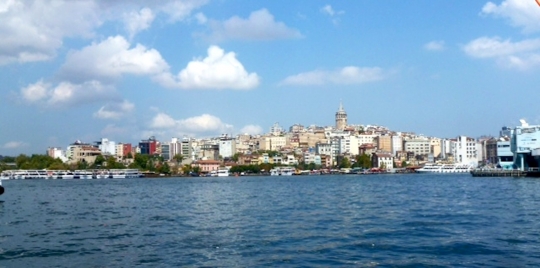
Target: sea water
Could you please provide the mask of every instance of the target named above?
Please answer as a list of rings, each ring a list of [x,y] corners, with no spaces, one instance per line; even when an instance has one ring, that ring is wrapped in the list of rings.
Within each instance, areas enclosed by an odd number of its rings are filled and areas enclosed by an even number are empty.
[[[0,267],[427,267],[540,267],[540,180],[525,178],[474,178],[467,174],[455,175],[410,174],[406,175],[349,175],[270,177],[173,178],[100,180],[20,180],[4,181],[5,194],[0,197]]]

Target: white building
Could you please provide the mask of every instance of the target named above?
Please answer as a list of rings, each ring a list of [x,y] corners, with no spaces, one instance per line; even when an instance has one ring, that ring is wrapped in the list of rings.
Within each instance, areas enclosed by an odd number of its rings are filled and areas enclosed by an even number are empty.
[[[116,156],[116,145],[114,141],[110,141],[107,139],[106,138],[102,138],[101,141],[97,142],[98,143],[98,147],[102,153],[103,154]]]
[[[477,143],[475,139],[464,136],[458,136],[455,145],[453,154],[454,156],[454,161],[458,164],[463,164],[477,166],[479,161],[478,154],[478,148]]]
[[[219,145],[219,154],[224,158],[229,158],[233,156],[236,152],[236,140],[232,138],[226,136],[222,136],[224,137],[220,138]]]
[[[400,151],[403,151],[403,138],[399,135],[393,135],[391,138],[391,151],[393,156],[396,156],[396,153]]]

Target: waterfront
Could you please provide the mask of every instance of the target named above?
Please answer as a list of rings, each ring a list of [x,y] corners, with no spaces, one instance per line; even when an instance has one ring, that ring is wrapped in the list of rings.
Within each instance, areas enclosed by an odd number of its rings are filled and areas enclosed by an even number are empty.
[[[469,174],[405,174],[403,175],[256,177],[138,179],[108,180],[25,180],[3,181],[6,192],[0,198],[0,267],[258,267],[350,267],[414,267],[418,266],[453,267],[519,267],[540,265],[540,237],[537,233],[540,202],[540,180],[529,178],[474,178]]]

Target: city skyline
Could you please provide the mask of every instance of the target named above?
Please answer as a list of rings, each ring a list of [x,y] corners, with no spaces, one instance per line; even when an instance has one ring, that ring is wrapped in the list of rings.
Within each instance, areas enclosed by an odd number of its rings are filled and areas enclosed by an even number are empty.
[[[91,142],[104,137],[120,142],[134,143],[153,135],[163,140],[185,136],[198,138],[240,133],[263,134],[276,122],[286,127],[296,124],[325,126],[334,125],[334,116],[341,102],[347,114],[349,124],[385,126],[393,130],[449,139],[461,135],[472,137],[497,134],[501,127],[519,125],[519,119],[525,119],[532,124],[540,124],[540,116],[534,109],[538,95],[536,69],[540,64],[540,8],[534,0],[439,2],[425,1],[409,2],[352,2],[312,1],[308,2],[262,1],[237,2],[202,0],[116,1],[94,0],[77,1],[10,0],[0,4],[0,33],[8,38],[0,45],[1,112],[0,155],[42,153],[47,147],[64,146],[76,140]]]

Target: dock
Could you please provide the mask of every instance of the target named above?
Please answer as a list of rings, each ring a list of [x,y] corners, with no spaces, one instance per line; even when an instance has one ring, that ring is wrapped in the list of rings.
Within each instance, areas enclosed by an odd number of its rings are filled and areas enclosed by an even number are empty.
[[[528,176],[528,172],[519,170],[505,170],[485,169],[476,169],[471,171],[471,175],[474,177],[524,177]]]

